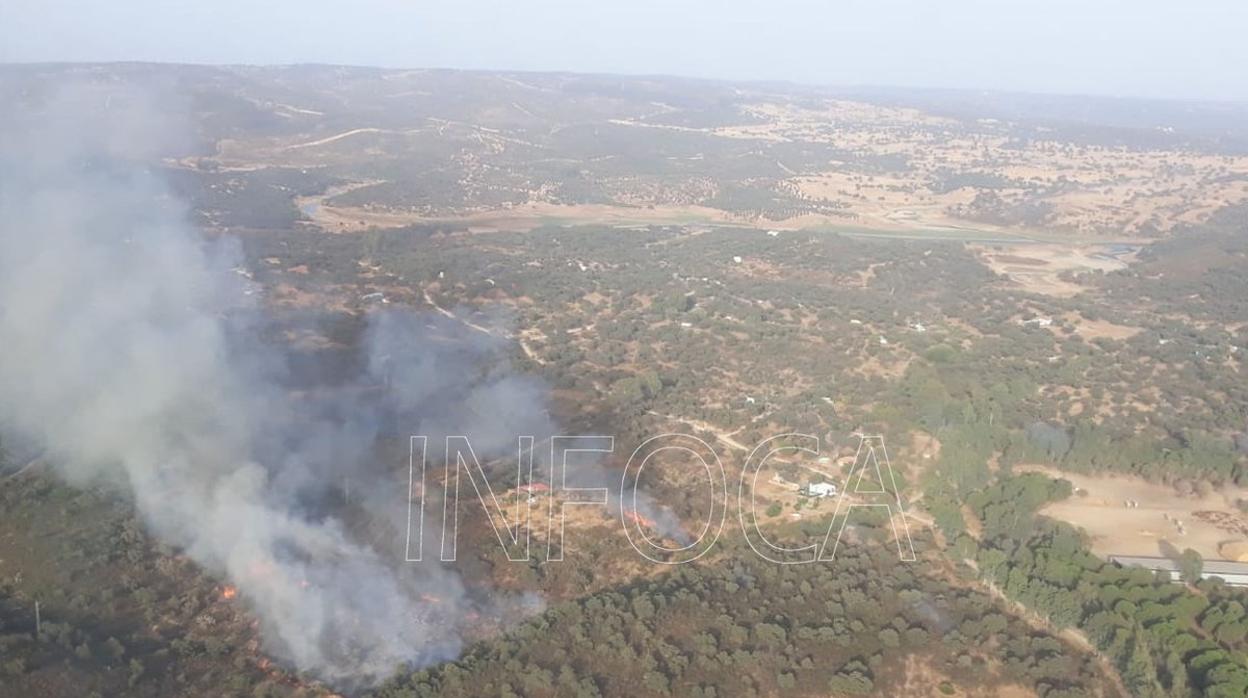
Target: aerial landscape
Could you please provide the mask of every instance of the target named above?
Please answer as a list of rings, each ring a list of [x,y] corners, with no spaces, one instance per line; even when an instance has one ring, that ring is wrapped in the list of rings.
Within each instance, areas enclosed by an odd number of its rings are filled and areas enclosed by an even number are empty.
[[[1234,698],[1248,693],[1248,100],[1090,96],[929,86],[876,87],[582,71],[42,60],[0,65],[0,697],[873,696]]]

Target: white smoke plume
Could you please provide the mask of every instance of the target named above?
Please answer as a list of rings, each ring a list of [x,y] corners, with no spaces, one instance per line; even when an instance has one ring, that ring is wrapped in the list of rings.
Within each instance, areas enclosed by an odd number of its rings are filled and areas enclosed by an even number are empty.
[[[386,399],[340,397],[293,400],[275,377],[283,362],[282,353],[249,338],[246,325],[259,312],[242,292],[242,278],[230,271],[240,261],[229,241],[206,241],[186,223],[187,213],[149,167],[167,144],[172,119],[140,94],[117,88],[80,87],[45,96],[21,94],[0,75],[0,95],[9,106],[0,117],[0,422],[45,447],[48,458],[71,483],[109,482],[128,489],[150,530],[213,572],[229,578],[260,619],[266,650],[305,673],[341,686],[362,686],[385,677],[400,665],[419,665],[455,657],[460,648],[456,619],[476,606],[458,575],[437,565],[402,565],[401,549],[378,552],[317,503],[340,474],[369,458],[385,410],[413,431],[428,426],[481,437],[478,452],[489,454],[498,442],[549,428],[539,387],[514,376],[481,372],[494,347],[426,349],[403,327],[423,327],[426,321],[395,314],[383,318],[366,334],[373,366],[358,380],[375,387],[379,371],[398,377]],[[361,481],[358,494],[401,516],[405,501],[392,484]]]
[[[378,437],[428,436],[434,466],[442,436],[466,435],[482,459],[512,463],[520,434],[545,444],[558,431],[546,409],[548,393],[542,382],[509,371],[505,341],[441,316],[395,311],[371,313],[356,370],[291,392],[292,355],[257,338],[271,319],[246,290],[238,247],[228,238],[206,239],[188,224],[189,213],[164,185],[155,164],[168,152],[186,152],[179,127],[191,122],[167,101],[106,80],[56,89],[0,76],[0,237],[0,425],[39,446],[61,475],[74,484],[106,483],[127,490],[152,533],[232,583],[260,619],[265,651],[309,676],[347,689],[371,685],[401,666],[420,666],[458,656],[463,618],[537,611],[535,597],[502,598],[435,562],[404,564],[406,462],[378,462]],[[598,461],[580,461],[568,478],[575,486],[609,488],[612,509],[621,505],[619,477]],[[685,543],[687,535],[672,513],[643,492],[628,501],[665,536]],[[371,512],[363,527],[344,521],[342,484],[349,483],[348,510]],[[549,480],[549,452],[537,449],[535,482]],[[441,531],[425,526],[426,550],[437,550]]]

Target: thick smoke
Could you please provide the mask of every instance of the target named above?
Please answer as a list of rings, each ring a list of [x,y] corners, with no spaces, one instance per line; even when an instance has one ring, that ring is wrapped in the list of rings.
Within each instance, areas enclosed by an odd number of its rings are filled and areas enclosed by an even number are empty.
[[[112,85],[79,87],[37,96],[0,76],[0,98],[13,108],[0,113],[0,425],[37,444],[66,480],[84,484],[103,482],[127,489],[150,530],[206,568],[229,579],[259,616],[266,651],[311,676],[345,687],[369,685],[403,665],[416,666],[453,658],[461,648],[458,624],[466,617],[537,610],[532,598],[508,599],[465,583],[456,573],[435,563],[405,564],[406,463],[379,461],[379,444],[415,433],[428,435],[433,465],[443,436],[467,435],[480,459],[514,463],[517,435],[535,436],[535,481],[550,478],[548,442],[557,429],[546,409],[547,391],[540,382],[508,370],[506,332],[491,333],[436,314],[395,311],[371,313],[352,369],[322,367],[258,339],[272,323],[239,269],[241,255],[228,238],[206,240],[187,224],[188,210],[168,193],[153,165],[180,141],[169,125],[188,122],[138,92]],[[601,463],[581,460],[568,478],[575,486],[609,488],[613,507],[620,506],[619,479]],[[664,535],[685,543],[687,535],[671,512],[640,492],[635,508]],[[425,526],[425,550],[437,550],[440,530]]]
[[[438,464],[438,446],[447,435],[469,435],[474,453],[480,456],[506,456],[514,466],[518,435],[534,436],[532,482],[545,483],[560,481],[551,472],[549,437],[561,432],[543,407],[547,402],[545,385],[535,378],[511,373],[498,356],[508,347],[501,334],[484,335],[478,330],[437,315],[413,323],[409,314],[382,313],[375,316],[369,334],[370,372],[389,387],[383,409],[386,419],[397,419],[399,424],[420,424],[419,433],[430,439],[429,464]],[[686,546],[692,539],[675,513],[638,485],[635,477],[622,487],[620,473],[607,468],[601,457],[591,453],[575,453],[567,456],[567,471],[563,480],[569,487],[608,490],[608,510],[613,517],[618,511],[635,512],[662,537]],[[593,448],[598,445],[588,438],[584,442],[564,441],[564,448]],[[440,407],[431,413],[427,407],[434,402]],[[485,325],[505,325],[501,318]],[[422,347],[419,353],[410,352],[410,347]]]
[[[139,95],[116,89],[78,88],[0,116],[0,418],[8,428],[40,443],[60,472],[73,483],[108,482],[127,487],[151,530],[207,568],[230,579],[260,616],[266,650],[314,676],[346,687],[376,681],[403,664],[418,665],[454,657],[460,649],[456,619],[490,601],[472,601],[458,575],[437,565],[402,565],[401,549],[378,552],[324,505],[327,490],[370,459],[384,422],[412,418],[400,428],[470,434],[479,453],[490,456],[515,434],[550,430],[537,384],[481,368],[499,348],[479,337],[451,337],[415,314],[380,315],[367,333],[369,364],[355,384],[293,397],[280,381],[285,356],[253,339],[262,315],[234,272],[239,256],[227,241],[204,242],[148,165],[167,146],[168,121]],[[404,493],[383,477],[357,477],[355,497],[389,516],[403,512]],[[428,347],[415,327],[444,338],[446,347]],[[11,85],[0,93],[10,105],[32,97],[14,94]]]

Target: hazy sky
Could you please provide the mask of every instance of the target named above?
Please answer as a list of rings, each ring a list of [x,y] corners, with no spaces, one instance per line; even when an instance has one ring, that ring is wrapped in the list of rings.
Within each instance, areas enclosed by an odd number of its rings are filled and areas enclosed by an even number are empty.
[[[1248,3],[1243,0],[361,0],[333,3],[322,0],[0,0],[0,61],[138,60],[215,63],[338,63],[406,67],[444,67],[671,74],[742,79],[780,79],[811,83],[988,88],[1052,92],[1248,100]]]

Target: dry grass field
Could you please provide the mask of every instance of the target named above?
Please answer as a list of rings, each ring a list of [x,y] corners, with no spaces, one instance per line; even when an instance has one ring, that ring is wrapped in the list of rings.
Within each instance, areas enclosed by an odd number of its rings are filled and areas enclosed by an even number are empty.
[[[1048,505],[1042,510],[1043,514],[1081,528],[1089,534],[1093,551],[1103,556],[1114,555],[1154,556],[1171,554],[1173,550],[1194,549],[1206,559],[1223,559],[1227,552],[1237,549],[1236,543],[1248,541],[1248,519],[1236,507],[1237,499],[1248,496],[1248,489],[1231,487],[1184,496],[1170,486],[1148,482],[1134,477],[1114,475],[1084,475],[1031,466],[1020,469],[1070,480],[1078,493],[1068,499]],[[1127,506],[1127,500],[1139,503],[1135,506]]]

